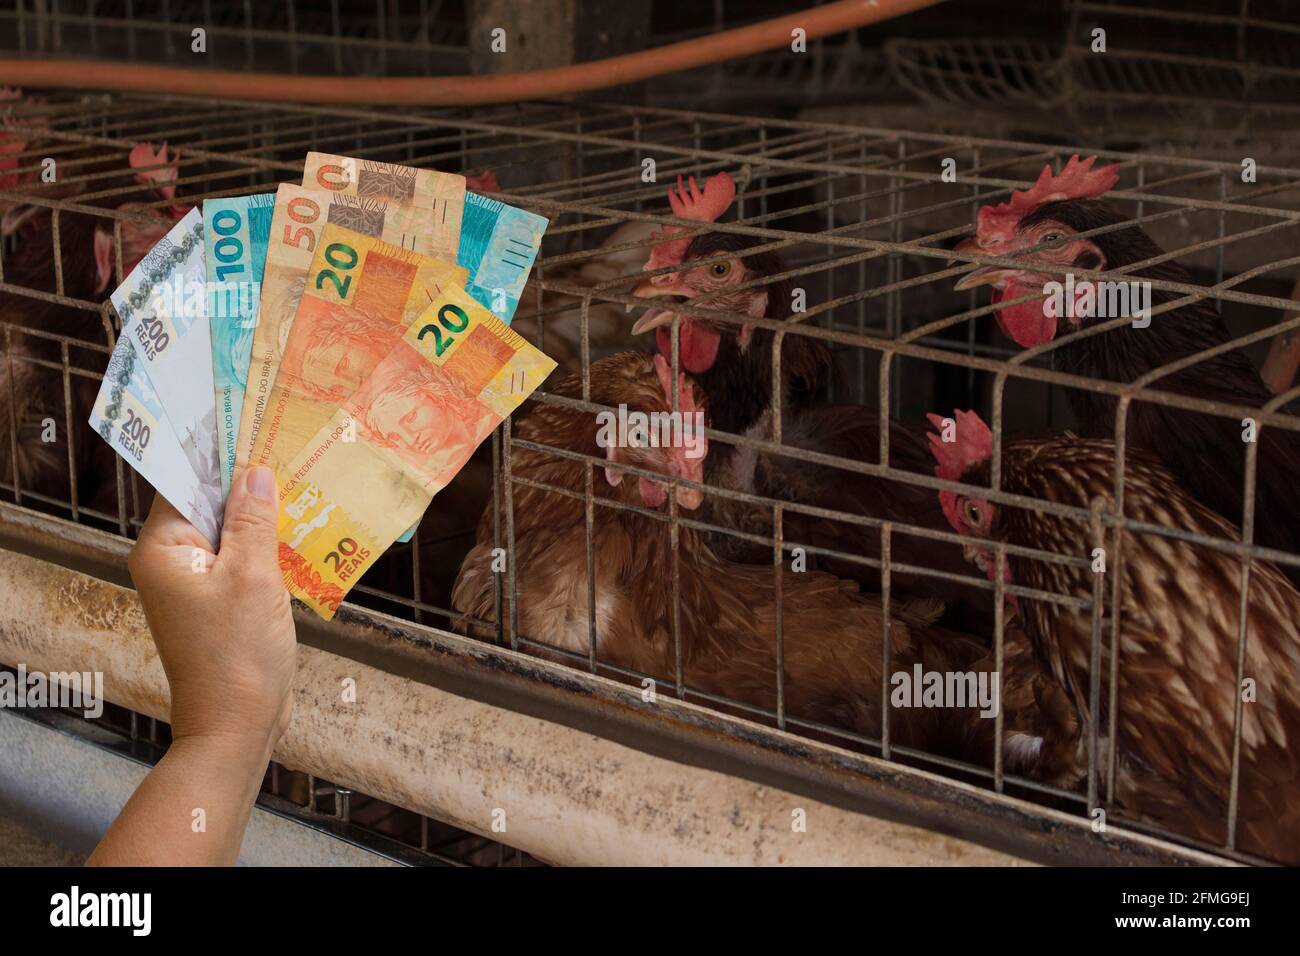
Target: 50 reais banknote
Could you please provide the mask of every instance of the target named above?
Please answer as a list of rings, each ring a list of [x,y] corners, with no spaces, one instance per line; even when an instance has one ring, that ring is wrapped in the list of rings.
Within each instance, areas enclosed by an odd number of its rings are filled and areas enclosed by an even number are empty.
[[[555,362],[525,341],[460,288],[449,286],[418,318],[343,406],[335,411],[294,459],[277,472],[281,508],[278,526],[279,556],[286,587],[328,620],[350,588],[406,527],[418,521],[434,495],[452,480],[480,444],[555,369]]]
[[[397,244],[454,264],[459,242],[466,191],[465,178],[461,175],[421,169],[383,162],[309,151],[304,166],[303,186],[370,199],[394,201],[413,205],[424,214],[412,232]]]
[[[347,192],[366,197],[414,203],[430,215],[425,231],[410,248],[459,264],[469,271],[468,293],[508,325],[512,319],[529,272],[538,253],[548,222],[546,218],[466,190],[463,176],[388,163],[320,153],[308,153],[305,166],[303,186]]]
[[[248,384],[236,448],[236,468],[247,466],[283,356],[284,350],[322,231],[330,222],[399,246],[409,243],[428,218],[426,212],[413,206],[284,184],[277,190],[268,244],[268,249],[248,372]]]

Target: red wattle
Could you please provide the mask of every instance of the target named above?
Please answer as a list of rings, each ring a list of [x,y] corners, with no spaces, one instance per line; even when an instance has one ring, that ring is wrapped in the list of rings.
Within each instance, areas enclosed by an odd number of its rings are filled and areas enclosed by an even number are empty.
[[[999,310],[996,315],[999,326],[1005,334],[1023,348],[1032,348],[1052,340],[1056,334],[1057,318],[1044,312],[1048,299],[1024,303]],[[1004,289],[994,289],[992,301],[996,303],[1005,299],[1013,299],[1041,290],[1009,281]]]
[[[682,368],[689,373],[698,374],[708,371],[716,361],[721,339],[720,333],[711,327],[686,318],[681,325],[679,336],[679,358]],[[656,331],[656,342],[661,353],[667,357],[671,357],[671,332],[669,326],[660,326]]]

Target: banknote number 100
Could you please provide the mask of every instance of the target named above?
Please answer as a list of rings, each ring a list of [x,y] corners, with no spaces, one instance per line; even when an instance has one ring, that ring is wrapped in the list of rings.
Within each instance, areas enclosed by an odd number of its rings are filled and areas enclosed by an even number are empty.
[[[322,289],[327,278],[334,285],[340,299],[345,299],[353,276],[348,275],[340,276],[334,268],[344,273],[356,267],[359,257],[357,251],[344,243],[335,242],[327,246],[324,252],[324,259],[333,269],[322,269],[317,275],[315,284],[317,289]]]
[[[213,254],[224,265],[218,265],[215,270],[217,281],[224,282],[231,273],[239,273],[244,271],[244,265],[239,261],[243,256],[243,243],[235,236],[242,224],[240,216],[232,210],[222,209],[212,218],[212,228],[220,237],[213,246]]]
[[[422,340],[429,332],[434,335],[436,355],[440,358],[444,352],[455,341],[449,334],[445,339],[442,334],[442,329],[446,329],[450,333],[456,333],[463,332],[469,324],[469,317],[463,309],[449,303],[442,306],[438,312],[438,321],[442,328],[432,323],[427,324],[420,329],[417,339]]]

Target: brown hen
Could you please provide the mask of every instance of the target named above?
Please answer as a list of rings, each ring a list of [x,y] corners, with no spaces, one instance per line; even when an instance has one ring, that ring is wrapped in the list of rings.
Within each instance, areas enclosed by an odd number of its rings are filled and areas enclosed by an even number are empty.
[[[588,659],[675,682],[679,662],[686,687],[770,712],[777,707],[777,658],[781,655],[785,714],[877,738],[881,731],[883,607],[879,598],[861,594],[855,584],[821,572],[784,572],[781,583],[782,643],[776,636],[777,592],[771,566],[742,565],[719,557],[698,530],[679,526],[676,556],[680,602],[679,640],[673,636],[674,553],[670,528],[661,509],[670,502],[667,480],[700,481],[705,463],[679,448],[633,447],[601,448],[596,414],[544,403],[514,425],[515,439],[593,457],[594,496],[626,507],[596,507],[591,535],[594,602],[588,600],[588,564],[583,500],[570,496],[585,487],[585,463],[566,456],[517,446],[511,455],[514,486],[514,566],[518,586],[517,627],[532,651],[573,661]],[[987,647],[969,636],[934,626],[941,607],[936,601],[894,602],[890,610],[890,673],[911,672],[914,665],[943,673],[990,671]],[[979,718],[978,707],[895,708],[890,715],[891,740],[898,744],[987,763],[991,757],[994,720]],[[651,413],[669,409],[668,373],[662,357],[623,352],[591,366],[591,401]],[[457,627],[486,639],[494,634],[493,514],[490,505],[481,522],[476,546],[465,559],[453,593],[453,608],[466,615]],[[675,493],[678,509],[697,507],[701,491],[679,483]],[[703,399],[682,377],[678,407],[688,411]],[[510,590],[503,576],[502,632],[511,638]],[[552,394],[580,398],[581,380],[570,376]],[[1025,750],[1008,727],[1008,753]],[[534,482],[570,492],[542,490]]]
[[[903,481],[726,443],[709,459],[709,485],[790,503],[783,516],[786,541],[805,547],[808,566],[857,580],[866,590],[880,590],[881,535],[878,525],[826,519],[802,509],[827,509],[894,523],[892,588],[901,597],[940,597],[949,608],[945,623],[983,633],[992,615],[987,593],[958,583],[952,576],[968,572],[959,550],[947,543],[907,533],[905,525],[942,531],[946,524],[930,490]],[[837,369],[830,348],[819,338],[794,334],[782,336],[756,326],[723,324],[688,313],[680,319],[678,356],[681,368],[692,374],[709,398],[715,429],[762,442],[774,440],[773,396],[780,392],[782,446],[874,465],[880,461],[881,421],[877,408],[825,401],[837,385]],[[780,256],[753,237],[717,231],[681,238],[681,228],[668,226],[660,234],[645,269],[651,273],[632,292],[650,305],[633,327],[633,332],[654,332],[660,354],[671,356],[673,312],[658,307],[660,302],[699,303],[716,312],[801,323],[802,317],[791,314],[793,283]],[[726,172],[710,177],[701,191],[693,179],[668,192],[677,217],[702,223],[717,221],[731,205],[735,190]],[[772,508],[711,494],[704,503],[707,520],[714,524],[768,538],[772,533]],[[900,422],[887,422],[890,466],[902,472],[927,473],[930,461],[923,436]],[[710,547],[730,559],[749,562],[765,558],[764,547],[736,537],[715,536]],[[946,573],[947,577],[904,571],[898,564]],[[773,357],[780,348],[781,377],[774,381]],[[839,558],[829,551],[865,558],[865,562]],[[673,265],[677,271],[654,274]]]
[[[1103,783],[1115,745],[1115,801],[1130,813],[1214,844],[1226,843],[1237,703],[1242,700],[1236,846],[1249,852],[1289,862],[1300,861],[1300,708],[1295,696],[1300,683],[1300,594],[1276,566],[1259,560],[1251,565],[1246,605],[1245,683],[1237,685],[1238,624],[1241,605],[1241,560],[1230,553],[1166,535],[1108,528],[1100,538],[1089,517],[1095,502],[1101,515],[1111,512],[1116,447],[1109,440],[1066,438],[1014,442],[1003,447],[1000,490],[1081,509],[1077,519],[993,504],[977,496],[943,492],[943,507],[956,531],[975,540],[996,541],[1082,559],[1071,564],[1008,554],[1006,583],[1091,601],[1095,579],[1096,547],[1102,547],[1110,565],[1103,573],[1119,576],[1119,608],[1111,606],[1111,583],[1105,584],[1098,713],[1090,705],[1092,622],[1087,608],[1024,597],[1011,598],[1039,658],[1066,689],[1084,732],[1096,721]],[[1183,490],[1159,459],[1131,449],[1126,456],[1124,515],[1134,522],[1234,541],[1239,530]],[[950,443],[933,438],[940,477],[988,485],[992,435],[974,413],[959,413]],[[1120,621],[1115,741],[1106,741],[1110,726],[1111,615]],[[994,573],[993,550],[974,542],[967,553],[992,578]],[[1048,748],[1081,749],[1081,739],[1048,741]]]

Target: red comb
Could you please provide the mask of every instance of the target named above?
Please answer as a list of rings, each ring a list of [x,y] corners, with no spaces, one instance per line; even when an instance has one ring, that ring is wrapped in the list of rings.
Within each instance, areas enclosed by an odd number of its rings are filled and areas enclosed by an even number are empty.
[[[8,130],[24,127],[45,127],[49,124],[47,117],[43,115],[35,115],[19,117],[13,115],[15,106],[29,106],[40,105],[46,101],[42,98],[23,95],[21,89],[8,87],[2,87],[0,91],[0,119],[4,128]]]
[[[175,188],[173,184],[177,177],[177,170],[175,166],[169,166],[165,168],[148,168],[176,162],[180,159],[177,151],[169,151],[166,142],[156,153],[149,142],[141,142],[134,146],[129,155],[129,163],[132,168],[146,170],[136,174],[137,180],[156,189],[165,199],[172,199],[175,195]]]
[[[674,214],[679,218],[700,221],[716,221],[729,207],[735,196],[735,185],[729,174],[723,171],[707,179],[703,192],[699,190],[693,177],[688,178],[687,187],[683,186],[682,177],[678,177],[676,188],[670,187],[668,191],[669,202]]]
[[[987,460],[992,455],[992,433],[975,411],[964,411],[956,410],[954,414],[956,441],[944,442],[941,435],[932,432],[928,434],[931,450],[936,460],[935,477],[957,481],[972,466]],[[945,419],[941,416],[931,413],[926,416],[931,423],[942,432]]]
[[[702,191],[698,188],[694,177],[690,177],[685,187],[679,175],[676,188],[669,186],[668,197],[673,214],[679,218],[703,222],[712,222],[720,218],[734,200],[735,185],[729,174],[724,171],[708,178]],[[689,245],[690,239],[671,239],[670,237],[683,231],[681,227],[667,226],[651,236],[663,240],[654,246],[644,269],[651,270],[673,265],[681,262]]]
[[[982,244],[1006,240],[1024,215],[1046,203],[1065,199],[1096,198],[1113,188],[1119,179],[1119,163],[1093,169],[1097,156],[1091,156],[1081,161],[1076,153],[1068,162],[1060,174],[1053,175],[1050,164],[1045,165],[1034,185],[1027,191],[1014,190],[1008,203],[981,206],[978,215],[977,235]]]

